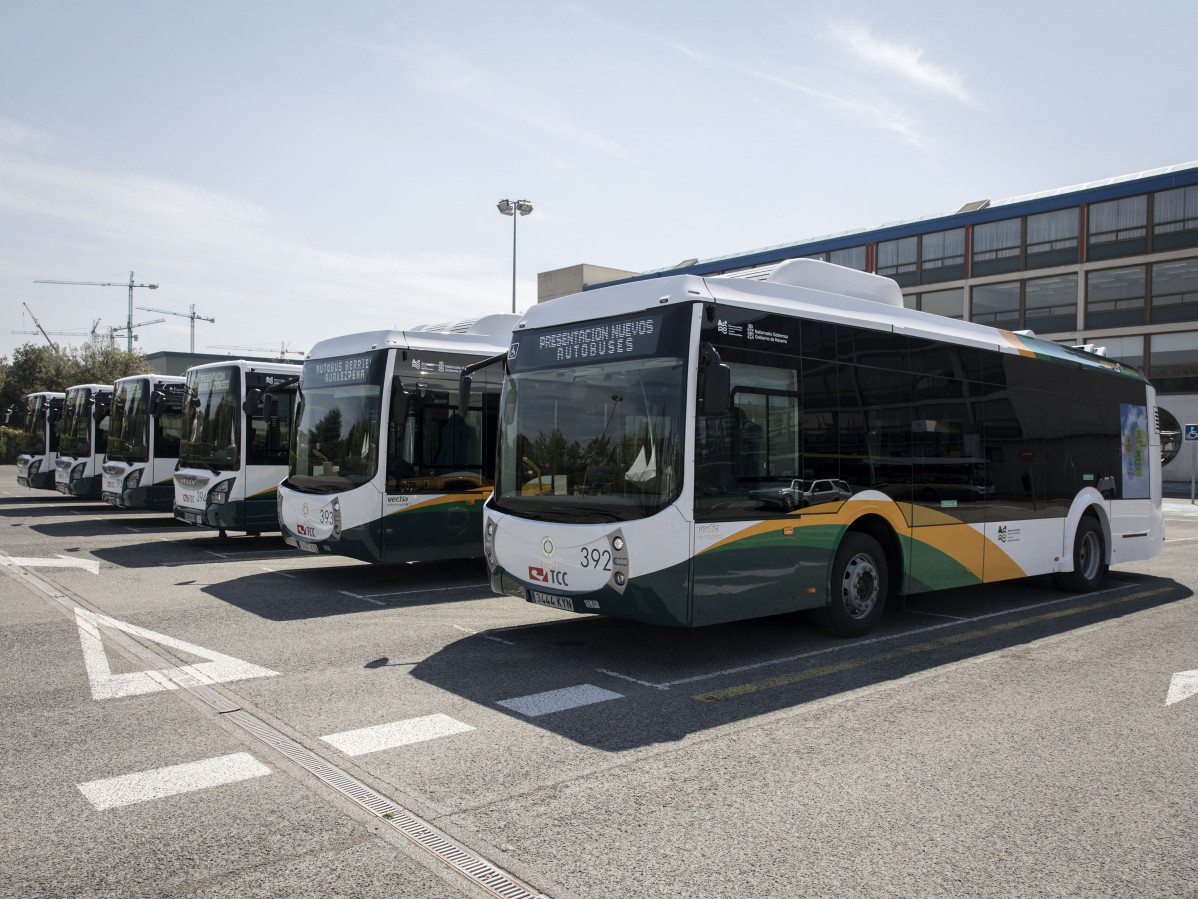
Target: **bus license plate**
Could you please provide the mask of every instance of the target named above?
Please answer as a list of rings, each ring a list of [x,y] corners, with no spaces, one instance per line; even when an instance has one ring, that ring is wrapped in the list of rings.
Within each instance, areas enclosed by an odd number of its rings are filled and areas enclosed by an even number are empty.
[[[319,544],[297,540],[294,545],[299,549],[305,552],[318,554],[320,551]]]
[[[574,607],[572,599],[568,597],[554,595],[543,593],[536,591],[532,591],[532,595],[534,603],[555,608],[566,611],[573,611]]]

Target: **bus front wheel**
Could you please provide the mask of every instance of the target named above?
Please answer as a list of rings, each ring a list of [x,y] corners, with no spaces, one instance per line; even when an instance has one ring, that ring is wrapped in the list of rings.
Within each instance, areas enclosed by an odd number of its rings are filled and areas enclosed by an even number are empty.
[[[842,542],[836,555],[831,574],[829,604],[815,611],[816,621],[820,628],[831,634],[847,637],[860,636],[872,630],[881,618],[888,589],[888,571],[885,553],[874,538],[864,533],[849,532]]]
[[[1059,588],[1070,592],[1081,593],[1093,591],[1099,587],[1107,570],[1103,532],[1101,526],[1093,517],[1085,516],[1079,522],[1075,536],[1073,550],[1073,572],[1058,572],[1055,577],[1056,583]]]

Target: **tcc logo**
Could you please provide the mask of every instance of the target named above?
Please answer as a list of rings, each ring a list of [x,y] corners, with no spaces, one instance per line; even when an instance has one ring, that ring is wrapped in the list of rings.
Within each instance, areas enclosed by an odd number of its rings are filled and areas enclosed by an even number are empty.
[[[528,571],[530,580],[548,584],[550,583],[564,587],[568,587],[566,572],[560,570],[550,569],[546,569],[534,566],[529,566]]]

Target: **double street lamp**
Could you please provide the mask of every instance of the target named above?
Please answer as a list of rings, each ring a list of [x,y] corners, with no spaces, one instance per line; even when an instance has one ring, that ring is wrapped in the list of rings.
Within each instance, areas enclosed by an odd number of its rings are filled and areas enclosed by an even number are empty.
[[[498,210],[503,214],[512,217],[513,223],[512,310],[512,314],[516,313],[516,237],[517,233],[516,224],[518,217],[528,215],[534,210],[530,201],[524,200],[511,201],[503,198],[497,205]]]

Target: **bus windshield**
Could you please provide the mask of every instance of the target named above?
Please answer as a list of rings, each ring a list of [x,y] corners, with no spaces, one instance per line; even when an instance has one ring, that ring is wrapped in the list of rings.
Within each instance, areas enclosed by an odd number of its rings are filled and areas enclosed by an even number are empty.
[[[91,452],[89,421],[89,414],[91,410],[91,391],[88,387],[67,392],[64,405],[61,429],[60,450],[61,455],[76,457],[89,456]]]
[[[148,419],[149,383],[145,379],[118,383],[112,402],[108,449],[107,456],[112,459],[130,463],[148,461]]]
[[[369,482],[378,469],[381,407],[387,350],[381,350],[349,356],[305,361],[299,389],[298,424],[294,452],[291,458],[288,485],[300,491],[326,493],[345,491]]]
[[[670,356],[510,374],[504,388],[494,506],[499,510],[537,519],[595,522],[638,519],[659,512],[679,495],[683,475],[682,434],[686,380],[683,359]]]
[[[180,465],[206,467],[213,471],[231,471],[240,469],[240,439],[241,405],[240,370],[237,366],[225,366],[213,369],[192,369],[187,373],[184,418],[185,423],[180,450]]]
[[[45,426],[46,416],[49,404],[45,397],[39,396],[32,396],[27,398],[22,433],[20,440],[20,452],[32,455],[41,455],[47,452]]]

